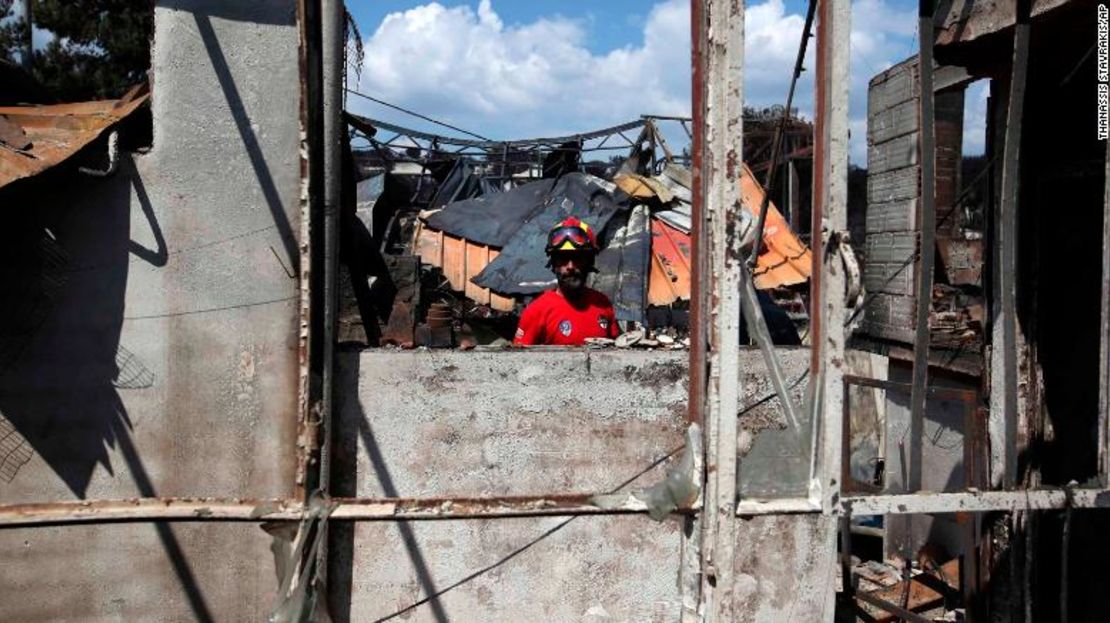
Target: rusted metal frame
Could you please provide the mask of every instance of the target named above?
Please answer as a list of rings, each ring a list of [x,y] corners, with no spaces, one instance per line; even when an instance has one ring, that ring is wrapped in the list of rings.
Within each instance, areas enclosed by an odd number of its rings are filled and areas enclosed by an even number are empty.
[[[928,394],[934,398],[961,402],[965,403],[964,434],[965,488],[971,488],[981,484],[974,478],[978,433],[978,426],[974,416],[979,397],[976,390],[940,387],[925,387]],[[852,478],[849,463],[850,456],[851,422],[850,400],[846,397],[843,403],[843,436],[841,446],[841,473],[842,491],[846,493],[878,493],[878,489],[867,483],[862,483]],[[910,384],[853,375],[844,375],[843,379],[846,396],[851,385],[905,393],[910,393],[912,388]]]
[[[312,0],[297,0],[297,13],[299,36],[299,72],[301,91],[299,118],[301,133],[300,164],[300,241],[298,352],[297,460],[292,496],[306,502],[310,488],[309,481],[317,479],[312,466],[318,446],[319,432],[313,405],[317,389],[312,382],[312,354],[317,347],[312,330],[313,320],[314,283],[318,281],[313,260],[313,222],[321,207],[322,136],[320,130],[320,57],[318,23],[318,4]]]
[[[1025,511],[1097,508],[1110,508],[1110,489],[1086,489],[1057,487],[1011,491],[975,491],[940,493],[929,492],[883,495],[846,496],[840,500],[840,507],[856,515],[954,513],[977,513],[995,511]]]
[[[742,122],[743,114],[742,79],[744,7],[740,1],[706,0],[699,24],[706,28],[704,55],[705,68],[702,131],[701,185],[703,193],[705,236],[698,241],[708,252],[706,272],[699,279],[707,284],[708,305],[701,320],[706,324],[708,343],[706,352],[707,374],[705,378],[706,464],[705,511],[702,520],[702,549],[701,612],[707,621],[734,621],[732,590],[733,586],[737,498],[737,414],[739,407],[739,348],[741,305],[741,272],[744,267],[742,249],[740,177],[742,173]]]
[[[1099,468],[1100,480],[1103,486],[1110,486],[1110,371],[1110,142],[1108,142],[1105,168],[1104,217],[1103,227],[1101,313],[1100,348],[1100,378],[1098,438]]]
[[[910,449],[909,472],[906,476],[907,490],[915,491],[921,490],[922,476],[923,443],[930,339],[929,316],[931,311],[936,229],[935,200],[935,126],[933,76],[933,47],[934,43],[933,14],[933,0],[919,0],[919,23],[918,27],[920,46],[918,59],[919,91],[919,138],[918,143],[920,170],[919,250],[916,271],[917,296],[915,314],[914,361],[912,371],[912,387],[910,397],[910,425],[907,443]]]
[[[854,385],[879,389],[896,391],[908,393],[911,388],[910,384],[880,379],[851,375],[843,375],[845,385]],[[930,396],[943,400],[948,400],[964,402],[973,402],[978,400],[978,390],[928,386],[927,390]]]
[[[96,500],[0,505],[0,528],[52,525],[125,522],[198,521],[225,522],[301,521],[308,505],[297,499],[189,498],[138,498],[118,500]],[[647,514],[647,505],[631,495],[617,503],[596,504],[591,495],[568,494],[477,498],[331,498],[334,509],[329,519],[349,521],[385,521],[565,515]],[[1062,487],[1020,491],[974,491],[946,493],[844,496],[835,507],[835,513],[861,515],[894,514],[973,513],[996,511],[1110,508],[1110,489],[1087,489]],[[756,500],[748,498],[737,505],[737,516],[748,516],[820,513],[821,507],[811,502],[795,499]],[[691,516],[696,515],[701,508],[696,504],[677,512]]]
[[[992,481],[1013,488],[1017,479],[1018,369],[1016,301],[1017,259],[1017,228],[1021,138],[1029,49],[1028,0],[1018,0],[1018,22],[1015,27],[1013,59],[1003,151],[1001,195],[996,214],[996,227],[999,263],[994,267],[995,298],[993,313],[990,366],[990,420],[992,444]]]
[[[0,528],[75,524],[170,521],[242,522],[280,521],[300,521],[306,518],[311,504],[293,499],[189,498],[138,498],[119,500],[72,501],[34,504],[0,505]],[[631,494],[619,501],[600,504],[590,495],[568,494],[477,498],[332,498],[328,501],[333,508],[328,520],[368,521],[454,519],[565,515],[647,514],[648,506]],[[694,514],[699,508],[696,504],[677,513]]]
[[[477,140],[443,136],[408,128],[376,119],[347,113],[348,121],[360,129],[368,126],[401,134],[413,139],[419,139],[436,142],[443,145],[463,146],[479,148],[500,148],[505,145],[516,148],[526,148],[546,144],[560,144],[574,141],[595,139],[637,128],[643,125],[643,120],[636,120],[584,133],[559,137],[520,139],[511,141],[493,140]]]
[[[704,204],[705,197],[702,169],[705,162],[705,115],[707,60],[707,27],[704,0],[691,0],[691,92],[693,133],[689,132],[691,139],[692,169],[691,242],[693,250],[690,314],[689,396],[687,408],[688,426],[703,426],[703,468],[699,474],[703,501],[707,493],[708,480],[704,466],[707,459],[710,436],[705,419],[706,402],[707,334],[706,324],[708,301],[702,281],[706,274],[708,250]],[[681,623],[698,623],[702,617],[701,587],[704,576],[702,562],[702,543],[707,522],[704,514],[699,514],[687,520],[682,534],[680,567]]]
[[[840,260],[835,255],[838,245],[834,242],[847,233],[847,200],[850,4],[848,0],[823,0],[818,7],[816,85],[813,233],[812,238],[814,262],[811,311],[812,352],[811,369],[815,391],[812,404],[815,410],[814,477],[810,492],[818,498],[826,515],[836,512],[841,486],[844,387],[845,347],[846,277]],[[835,531],[829,530],[831,537],[835,540]]]

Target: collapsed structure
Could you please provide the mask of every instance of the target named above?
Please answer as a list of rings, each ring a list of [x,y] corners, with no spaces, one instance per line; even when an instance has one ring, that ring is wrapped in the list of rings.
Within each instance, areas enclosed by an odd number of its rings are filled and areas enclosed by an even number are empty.
[[[922,53],[872,80],[865,240],[849,236],[847,179],[849,2],[830,0],[816,7],[816,102],[812,145],[789,145],[784,152],[812,162],[812,193],[787,172],[773,197],[813,197],[783,210],[811,253],[766,229],[770,275],[783,268],[809,276],[809,348],[772,348],[755,292],[761,275],[747,267],[744,224],[759,198],[760,158],[751,154],[742,102],[743,5],[713,0],[693,2],[694,68],[689,180],[678,157],[599,182],[606,172],[567,164],[571,148],[501,150],[504,165],[477,174],[456,157],[431,187],[423,163],[392,162],[380,195],[428,193],[413,214],[371,214],[365,225],[390,275],[409,273],[383,322],[406,336],[454,324],[456,315],[420,301],[422,273],[443,275],[453,292],[498,312],[530,277],[491,270],[518,240],[528,240],[527,218],[495,221],[515,231],[471,232],[466,210],[533,210],[545,196],[601,193],[581,209],[608,210],[622,240],[611,277],[625,275],[625,252],[659,230],[624,312],[630,316],[687,291],[680,263],[689,260],[689,352],[572,349],[524,351],[338,349],[339,256],[365,258],[346,236],[360,197],[341,148],[348,124],[342,101],[342,3],[271,0],[239,5],[157,1],[151,91],[137,90],[118,101],[0,108],[0,209],[5,209],[0,284],[16,304],[5,306],[0,331],[0,538],[3,619],[325,620],[519,620],[524,615],[550,620],[832,620],[837,612],[876,619],[1087,620],[1101,616],[1108,463],[1110,257],[1106,148],[1089,129],[1094,99],[1088,1],[958,2],[922,19]],[[991,79],[985,174],[960,182],[957,100],[969,80]],[[740,346],[743,321],[759,348]],[[1043,206],[1072,207],[1058,220]],[[866,261],[857,273],[853,244]]]
[[[405,346],[481,345],[510,339],[522,301],[554,286],[554,278],[544,263],[543,239],[550,224],[573,215],[601,230],[601,252],[592,285],[613,300],[618,320],[651,329],[676,328],[685,335],[691,291],[691,171],[681,163],[690,159],[672,152],[659,126],[680,124],[688,132],[689,119],[647,116],[633,122],[573,136],[496,142],[433,135],[348,113],[348,121],[371,147],[353,155],[370,176],[357,182],[357,211],[361,224],[349,220],[348,227],[366,232],[370,248],[382,250],[384,271],[370,278],[378,280],[372,305],[361,304],[356,287],[349,298],[348,323],[363,323],[368,341],[376,343],[378,319],[363,310],[373,306],[382,320],[382,343]],[[793,322],[804,328],[804,291],[786,288],[807,284],[811,261],[807,249],[772,202],[755,271],[756,288],[773,291],[778,302],[794,309]],[[781,343],[801,343],[789,316],[766,295],[760,301],[776,321],[774,333]],[[748,217],[754,222],[764,201],[764,190],[749,169],[741,182]],[[810,156],[801,137],[810,126],[796,119],[786,136],[795,147],[789,166]],[[587,156],[625,150],[626,156],[586,162]],[[796,191],[786,198],[797,221],[801,198]],[[434,304],[437,316],[450,309],[453,322],[425,318]],[[770,139],[756,144],[751,154],[765,159]],[[452,324],[464,337],[453,341],[445,325]],[[352,285],[366,278],[354,267],[351,274]],[[769,163],[758,160],[755,166],[766,169]],[[358,341],[357,330],[344,333]],[[397,142],[416,145],[397,149]]]

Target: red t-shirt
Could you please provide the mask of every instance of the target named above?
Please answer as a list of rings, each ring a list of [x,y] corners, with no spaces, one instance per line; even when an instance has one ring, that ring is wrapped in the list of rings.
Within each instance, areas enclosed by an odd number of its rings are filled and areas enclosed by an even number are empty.
[[[587,288],[580,300],[572,302],[564,297],[558,289],[545,292],[526,307],[522,314],[514,340],[515,345],[583,345],[586,339],[594,337],[616,338],[619,334],[613,307],[607,296],[595,290]]]

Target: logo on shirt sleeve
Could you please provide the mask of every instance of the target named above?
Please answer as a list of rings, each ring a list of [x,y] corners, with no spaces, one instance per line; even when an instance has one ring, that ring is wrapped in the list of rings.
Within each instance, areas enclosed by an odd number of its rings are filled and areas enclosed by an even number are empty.
[[[518,327],[516,330],[515,335],[516,338],[523,338],[524,336],[524,331],[523,329]]]
[[[563,320],[559,322],[558,328],[561,334],[568,338],[572,331],[572,323],[568,320]]]
[[[608,331],[609,327],[609,319],[604,316],[598,316],[598,323],[600,327],[603,331]]]

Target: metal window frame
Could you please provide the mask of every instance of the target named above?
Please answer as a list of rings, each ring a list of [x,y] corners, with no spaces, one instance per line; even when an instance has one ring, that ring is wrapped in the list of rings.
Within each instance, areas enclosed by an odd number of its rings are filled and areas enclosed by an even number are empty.
[[[817,30],[816,105],[813,222],[813,281],[811,370],[814,389],[814,469],[809,496],[802,498],[768,499],[739,498],[737,491],[736,415],[739,397],[739,331],[743,261],[736,223],[739,212],[739,156],[742,150],[743,3],[723,0],[692,0],[695,278],[692,306],[695,331],[691,353],[689,424],[705,428],[702,499],[681,510],[698,529],[683,542],[681,569],[684,620],[722,620],[730,618],[733,558],[738,516],[806,514],[833,516],[1110,508],[1110,489],[1076,487],[883,495],[842,495],[845,383],[859,381],[845,376],[845,273],[836,251],[847,229],[849,0],[821,0]],[[0,527],[170,521],[213,522],[303,521],[314,515],[306,495],[287,499],[179,498],[72,501],[0,505]],[[388,521],[564,515],[610,515],[649,512],[645,504],[634,497],[602,505],[587,495],[462,498],[331,498],[329,521]],[[1104,279],[1099,439],[1101,484],[1108,485],[1110,442],[1107,423],[1110,398],[1110,280]],[[326,464],[327,427],[321,432],[301,388],[301,479],[320,447]],[[1018,124],[1010,123],[1005,150],[1002,216],[1015,217]],[[1028,22],[1017,24],[1010,114],[1019,116],[1028,53]],[[992,420],[1004,422],[1009,434],[1018,414],[1009,405],[1016,390],[1008,376],[991,380],[997,400],[992,401]],[[992,357],[1001,370],[1017,367],[1011,331],[1005,330]],[[1110,156],[1108,160],[1103,253],[1103,275],[1110,275]],[[1004,266],[1012,266],[1016,243],[1011,234],[1002,238]],[[302,291],[302,320],[307,328],[309,291]],[[302,384],[307,386],[306,357],[302,354]],[[1004,312],[1002,330],[1015,320]],[[298,480],[298,492],[304,492],[305,480]],[[307,350],[307,334],[302,339],[302,353]]]

